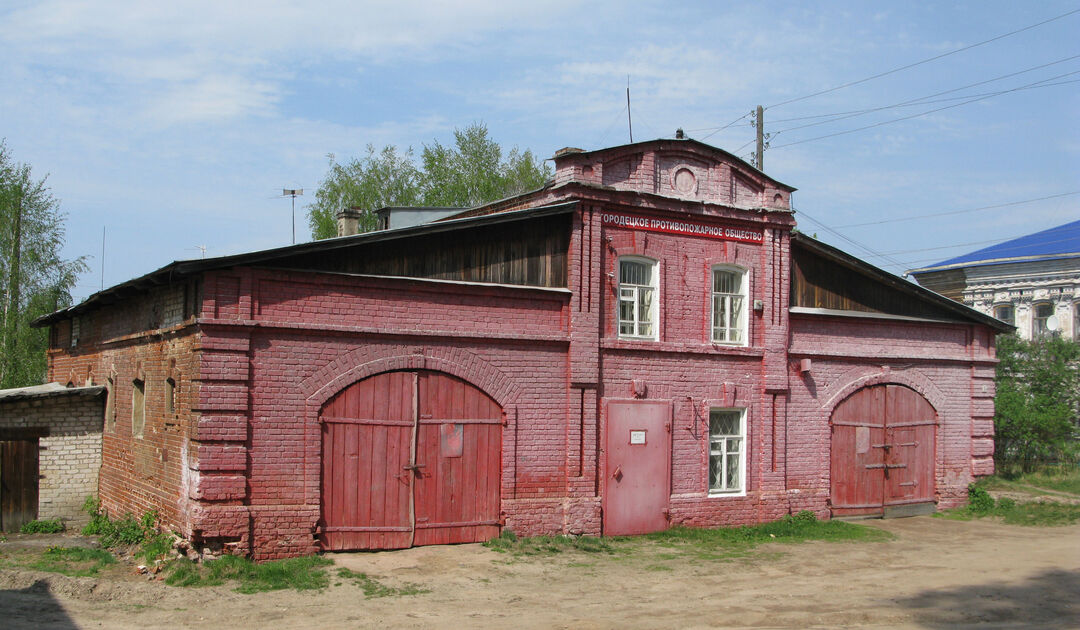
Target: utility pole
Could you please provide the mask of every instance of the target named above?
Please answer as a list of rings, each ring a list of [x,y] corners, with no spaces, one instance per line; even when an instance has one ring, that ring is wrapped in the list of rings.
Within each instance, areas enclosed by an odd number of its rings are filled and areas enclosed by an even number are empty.
[[[290,196],[292,199],[292,243],[295,244],[295,197],[303,195],[303,188],[298,189],[283,189],[283,196]]]
[[[763,127],[763,107],[759,105],[756,109],[756,141],[755,166],[759,171],[763,171],[763,158],[765,137]]]
[[[631,109],[629,79],[629,74],[627,80],[626,97],[627,95],[627,104],[628,122],[630,142],[632,144],[633,142]]]

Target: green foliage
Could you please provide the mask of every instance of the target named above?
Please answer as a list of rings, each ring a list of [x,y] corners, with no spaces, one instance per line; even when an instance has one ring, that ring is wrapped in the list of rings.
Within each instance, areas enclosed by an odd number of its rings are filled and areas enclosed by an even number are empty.
[[[361,207],[365,210],[360,223],[360,232],[375,230],[377,220],[374,210],[388,206],[414,206],[420,204],[420,173],[415,166],[411,148],[400,154],[394,145],[385,147],[377,153],[373,145],[368,145],[366,157],[354,158],[343,164],[337,162],[334,155],[329,155],[329,170],[315,193],[315,201],[307,206],[309,214],[308,219],[313,238],[323,239],[337,236],[336,215],[338,211],[350,207]]]
[[[972,514],[981,515],[988,515],[994,511],[995,507],[995,501],[988,491],[975,484],[970,484],[968,490],[968,496],[969,500],[967,508]]]
[[[59,201],[52,196],[45,179],[34,179],[30,165],[15,162],[4,142],[0,139],[0,303],[0,388],[26,386],[42,383],[45,375],[48,329],[30,328],[30,322],[40,316],[71,305],[71,291],[79,275],[88,270],[82,257],[68,262],[60,257],[65,235],[64,224],[65,215],[60,211]]]
[[[47,534],[64,532],[65,528],[61,519],[57,518],[58,519],[36,520],[26,523],[20,528],[20,532],[24,534],[32,534],[43,533]]]
[[[613,554],[629,552],[644,545],[658,545],[676,552],[671,558],[687,554],[707,559],[719,559],[740,555],[764,542],[800,542],[812,540],[838,541],[851,540],[882,540],[890,538],[889,534],[877,529],[840,521],[819,521],[811,511],[803,511],[793,515],[787,515],[774,522],[739,527],[705,528],[674,527],[670,529],[643,535],[599,538],[587,536],[545,536],[518,538],[510,532],[483,544],[495,551],[521,556],[550,555],[567,551]]]
[[[384,585],[374,577],[362,572],[355,572],[347,568],[339,568],[336,575],[340,578],[349,580],[362,589],[367,599],[386,597],[408,596],[430,592],[429,588],[425,590],[415,583],[407,583],[401,587],[392,587]]]
[[[103,568],[116,562],[112,554],[104,550],[79,547],[67,547],[49,546],[39,558],[28,565],[30,568],[72,576],[89,576],[96,575]]]
[[[1077,435],[1080,428],[1077,413],[1080,408],[1080,346],[1077,342],[1056,337],[1027,342],[1015,336],[999,336],[997,344],[997,354],[1000,362],[997,369],[995,408],[995,461],[999,471],[1007,475],[1021,471],[1029,472],[1049,463],[1075,461],[1078,452]]]
[[[449,148],[436,141],[423,147],[418,168],[411,148],[401,152],[391,144],[378,151],[368,144],[366,156],[339,163],[333,155],[329,155],[329,167],[315,194],[315,201],[307,206],[309,225],[315,240],[337,236],[336,213],[351,206],[364,209],[360,224],[360,232],[375,230],[377,221],[374,211],[387,206],[471,207],[540,188],[551,176],[551,169],[528,150],[521,152],[515,147],[504,157],[500,145],[490,138],[485,124],[475,123],[463,129],[454,129],[455,145]]]
[[[89,496],[84,503],[83,510],[91,515],[91,519],[82,530],[82,535],[97,535],[102,546],[108,548],[139,545],[140,549],[136,556],[144,559],[149,563],[167,554],[171,547],[171,536],[167,533],[157,531],[158,514],[156,510],[147,511],[138,520],[128,513],[118,520],[111,520],[106,512],[101,507],[97,497]]]
[[[332,564],[331,560],[318,556],[312,556],[274,561],[258,564],[245,558],[227,555],[216,559],[206,561],[198,565],[185,558],[169,563],[165,583],[175,586],[212,586],[234,581],[239,583],[235,590],[245,594],[286,589],[303,590],[317,590],[329,586],[329,578],[324,567]]]
[[[946,518],[961,520],[989,517],[999,518],[1008,524],[1032,526],[1050,526],[1067,525],[1080,520],[1080,504],[1065,503],[1041,500],[1022,502],[1006,497],[996,501],[987,491],[986,487],[1018,487],[1009,481],[1003,484],[1000,478],[990,478],[969,486],[969,501],[967,506],[941,514]]]
[[[515,555],[531,556],[536,555],[550,555],[572,550],[590,553],[615,553],[610,540],[591,536],[570,536],[566,535],[542,536],[518,538],[513,532],[509,532],[509,536],[501,536],[488,541],[482,544],[493,550],[502,553],[510,552]]]

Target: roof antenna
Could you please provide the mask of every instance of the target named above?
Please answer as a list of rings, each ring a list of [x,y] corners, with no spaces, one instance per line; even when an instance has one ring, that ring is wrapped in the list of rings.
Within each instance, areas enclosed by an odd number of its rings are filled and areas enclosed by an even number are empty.
[[[630,76],[628,73],[627,78],[627,86],[626,90],[627,102],[628,124],[629,129],[630,143],[633,143],[632,126],[632,122],[630,106],[630,88],[629,86]]]

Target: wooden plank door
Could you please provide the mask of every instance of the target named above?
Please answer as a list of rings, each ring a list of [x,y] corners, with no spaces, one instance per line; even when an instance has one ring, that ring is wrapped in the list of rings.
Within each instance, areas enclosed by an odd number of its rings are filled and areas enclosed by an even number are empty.
[[[934,493],[935,435],[936,413],[928,401],[916,392],[903,386],[889,385],[886,406],[887,431],[886,440],[889,447],[886,459],[886,483],[884,501],[886,516],[892,511],[899,513],[917,513],[899,506],[930,505],[933,501]]]
[[[603,486],[603,535],[630,535],[664,530],[669,526],[668,515],[670,495],[671,443],[671,408],[669,402],[636,401],[609,401],[607,407],[605,450],[606,462]]]
[[[17,439],[0,441],[0,531],[17,532],[26,523],[36,520],[38,516],[39,443],[37,438],[31,439]]]
[[[321,416],[322,430],[322,505],[320,543],[325,550],[405,548],[412,545],[412,474],[410,470],[414,437],[416,374],[408,372],[392,372],[377,375],[355,383],[339,393],[324,406]]]
[[[499,535],[500,519],[501,446],[503,414],[497,403],[477,388],[456,377],[429,371],[383,373],[352,384],[327,402],[322,411],[322,510],[320,524],[320,544],[327,550],[402,548],[417,545],[484,541]]]
[[[415,490],[415,545],[479,542],[498,536],[500,524],[501,447],[503,414],[498,404],[480,390],[460,379],[446,374],[426,371],[418,373],[418,427]]]
[[[859,390],[836,407],[832,419],[831,472],[831,498],[833,515],[881,515],[885,475],[885,419],[884,412],[886,389],[871,387]]]
[[[936,412],[925,398],[905,386],[890,384],[861,388],[837,406],[832,416],[831,473],[831,502],[833,514],[837,516],[899,516],[926,512],[934,509],[934,483]]]

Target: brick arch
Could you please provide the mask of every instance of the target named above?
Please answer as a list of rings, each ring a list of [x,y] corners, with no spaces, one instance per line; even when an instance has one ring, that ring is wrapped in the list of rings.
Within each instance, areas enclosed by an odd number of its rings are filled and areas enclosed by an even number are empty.
[[[515,402],[520,393],[520,387],[498,369],[475,354],[461,349],[421,348],[410,348],[403,346],[372,351],[369,346],[351,351],[319,370],[300,385],[310,412],[316,413],[333,396],[351,384],[370,376],[387,371],[422,369],[443,372],[457,377],[475,386],[490,396],[504,409]]]
[[[941,412],[944,408],[945,396],[937,386],[923,373],[914,369],[894,371],[888,368],[854,369],[844,374],[826,390],[821,408],[825,419],[831,418],[834,408],[860,388],[882,384],[894,384],[906,386],[923,396],[939,414],[941,420]]]

